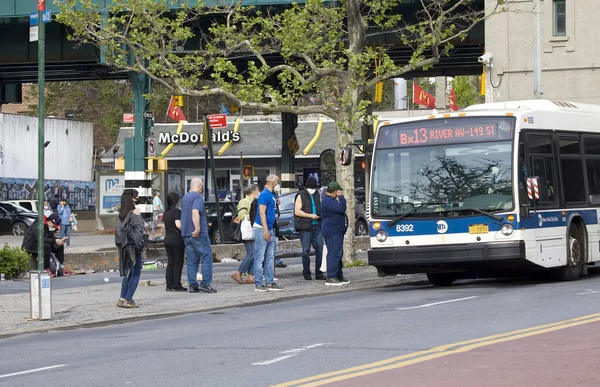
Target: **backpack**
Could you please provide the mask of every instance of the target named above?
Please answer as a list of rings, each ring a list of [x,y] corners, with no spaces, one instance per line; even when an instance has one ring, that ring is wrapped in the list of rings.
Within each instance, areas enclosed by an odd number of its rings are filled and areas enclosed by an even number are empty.
[[[64,267],[60,262],[54,253],[50,253],[50,263],[49,268],[50,272],[54,274],[58,277],[63,276],[64,274]]]

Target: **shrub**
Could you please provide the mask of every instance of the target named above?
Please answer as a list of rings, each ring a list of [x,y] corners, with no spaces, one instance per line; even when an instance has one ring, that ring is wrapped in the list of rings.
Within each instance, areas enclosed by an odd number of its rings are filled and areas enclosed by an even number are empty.
[[[24,250],[18,247],[11,248],[5,243],[4,247],[0,251],[0,273],[4,273],[9,278],[14,278],[27,270],[30,258],[28,253]]]

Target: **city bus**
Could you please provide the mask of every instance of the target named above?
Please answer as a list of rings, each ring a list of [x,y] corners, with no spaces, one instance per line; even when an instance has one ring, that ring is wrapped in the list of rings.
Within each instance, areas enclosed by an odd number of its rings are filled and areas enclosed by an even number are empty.
[[[587,273],[587,267],[600,259],[600,106],[547,100],[530,100],[475,105],[458,112],[431,115],[380,123],[374,140],[371,176],[369,265],[377,267],[379,275],[425,273],[434,286],[450,286],[456,279],[494,277],[541,270],[550,271],[562,280],[575,280]]]

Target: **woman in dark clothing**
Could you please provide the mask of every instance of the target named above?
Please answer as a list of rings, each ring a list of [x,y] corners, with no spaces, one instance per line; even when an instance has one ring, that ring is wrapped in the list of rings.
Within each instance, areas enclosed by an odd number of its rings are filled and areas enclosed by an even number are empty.
[[[166,234],[164,238],[164,243],[168,258],[166,277],[166,291],[187,291],[187,288],[183,287],[181,283],[181,278],[183,266],[185,246],[181,234],[181,210],[177,207],[180,199],[177,193],[171,192],[167,198],[167,210],[163,215],[163,220]]]
[[[121,277],[123,277],[120,297],[117,303],[117,307],[132,308],[138,308],[138,306],[133,300],[133,296],[137,288],[141,274],[142,260],[142,250],[134,247],[133,241],[126,235],[122,234],[122,228],[123,224],[129,224],[141,235],[145,234],[145,224],[140,212],[136,209],[133,197],[130,193],[124,193],[121,197],[120,209],[116,227],[115,240],[119,253]]]

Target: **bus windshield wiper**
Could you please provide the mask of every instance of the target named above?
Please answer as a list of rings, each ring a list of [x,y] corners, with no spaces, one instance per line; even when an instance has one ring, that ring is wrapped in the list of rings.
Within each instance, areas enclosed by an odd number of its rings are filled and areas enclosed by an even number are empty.
[[[502,221],[502,217],[499,217],[479,209],[467,207],[459,207],[457,208],[453,208],[449,211],[451,212],[470,211],[484,215],[497,221]]]
[[[429,203],[425,203],[413,208],[413,209],[406,213],[393,220],[391,224],[390,223],[390,227],[394,225],[398,222],[407,217],[415,213],[420,209],[428,206],[446,204],[445,202],[427,202]]]

